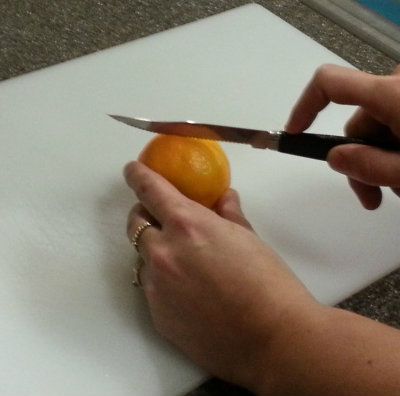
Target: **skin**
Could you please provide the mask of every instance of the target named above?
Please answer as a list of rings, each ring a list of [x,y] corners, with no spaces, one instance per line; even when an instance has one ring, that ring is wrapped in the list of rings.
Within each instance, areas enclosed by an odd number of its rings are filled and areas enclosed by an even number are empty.
[[[397,67],[391,76],[376,76],[354,70],[332,65],[325,65],[318,70],[293,109],[286,127],[287,131],[295,134],[303,132],[310,126],[320,112],[331,102],[342,104],[359,106],[358,110],[348,122],[345,129],[347,135],[354,137],[375,137],[391,139],[398,142],[400,138],[400,117],[399,113],[400,93],[400,67]],[[363,206],[367,209],[376,209],[380,205],[382,198],[381,186],[389,186],[400,197],[400,157],[398,153],[389,153],[383,150],[354,144],[340,146],[330,151],[328,158],[329,165],[335,170],[347,176],[350,184]]]
[[[398,395],[400,388],[400,331],[354,314],[319,304],[278,255],[255,234],[241,209],[238,194],[231,189],[222,197],[214,211],[207,209],[185,197],[163,178],[142,164],[133,161],[125,167],[125,179],[140,201],[131,211],[128,222],[128,235],[131,239],[137,227],[149,220],[155,226],[147,228],[140,238],[139,251],[145,262],[141,275],[147,300],[154,324],[159,333],[170,341],[211,374],[246,387],[259,395],[355,395]],[[319,112],[331,101],[362,106],[348,124],[347,131],[349,135],[377,133],[399,137],[400,116],[396,112],[400,97],[399,76],[379,77],[334,66],[325,66],[319,69],[294,108],[285,129],[292,133],[299,133],[308,128]],[[390,186],[397,194],[400,186],[400,154],[354,145],[335,148],[329,154],[329,165],[349,177],[353,188],[364,206],[369,209],[377,208],[381,200],[380,186]]]

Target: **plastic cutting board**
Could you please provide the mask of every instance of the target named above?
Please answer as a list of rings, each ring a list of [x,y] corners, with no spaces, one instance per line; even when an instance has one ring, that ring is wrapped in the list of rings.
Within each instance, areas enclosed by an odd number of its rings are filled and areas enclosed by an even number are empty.
[[[110,113],[174,120],[187,119],[246,127],[278,129],[283,127],[292,105],[315,70],[322,63],[347,64],[342,60],[260,6],[249,5],[225,13],[4,82],[0,84],[0,340],[0,392],[2,396],[31,395],[162,396],[181,395],[204,379],[205,375],[153,332],[142,293],[131,286],[131,266],[136,254],[125,238],[126,215],[134,202],[133,193],[123,184],[122,169],[125,163],[134,158],[152,136],[116,122],[106,116]],[[347,185],[345,178],[331,171],[326,163],[232,144],[224,144],[232,165],[233,185],[241,193],[244,209],[261,237],[277,249],[316,296],[324,303],[333,304],[394,269],[399,264],[400,246],[398,239],[400,202],[387,192],[382,209],[371,213],[361,208]],[[329,107],[313,126],[315,132],[340,133],[353,108]]]

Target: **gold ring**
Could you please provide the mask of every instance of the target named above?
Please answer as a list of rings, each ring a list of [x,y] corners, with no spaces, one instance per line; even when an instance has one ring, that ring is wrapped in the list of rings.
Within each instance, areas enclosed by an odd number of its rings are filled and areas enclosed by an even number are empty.
[[[142,288],[143,286],[141,279],[140,272],[144,264],[144,260],[139,256],[137,259],[135,267],[133,268],[134,276],[134,280],[132,281],[132,285],[136,287]]]
[[[138,243],[140,238],[145,230],[152,225],[150,222],[146,221],[146,222],[138,227],[135,232],[131,240],[130,239],[131,244],[135,247],[136,251],[139,252],[138,247]]]

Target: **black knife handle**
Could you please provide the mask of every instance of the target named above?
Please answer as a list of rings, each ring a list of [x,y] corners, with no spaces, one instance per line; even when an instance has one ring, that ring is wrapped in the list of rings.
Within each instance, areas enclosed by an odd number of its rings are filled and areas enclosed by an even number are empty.
[[[349,143],[367,145],[391,151],[400,151],[400,142],[379,141],[375,140],[355,138],[341,136],[304,133],[294,135],[285,132],[281,132],[278,149],[279,152],[305,157],[320,160],[326,160],[328,153],[333,147],[344,144],[351,144]]]

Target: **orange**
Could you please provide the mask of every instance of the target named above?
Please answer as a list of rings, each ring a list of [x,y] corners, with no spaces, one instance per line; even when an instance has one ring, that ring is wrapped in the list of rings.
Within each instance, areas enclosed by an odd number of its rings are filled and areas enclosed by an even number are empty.
[[[161,175],[174,185],[179,191],[189,198],[209,208],[213,207],[221,196],[228,188],[230,184],[230,168],[228,160],[222,148],[216,141],[160,134],[150,141],[140,154],[138,159],[153,170]]]

